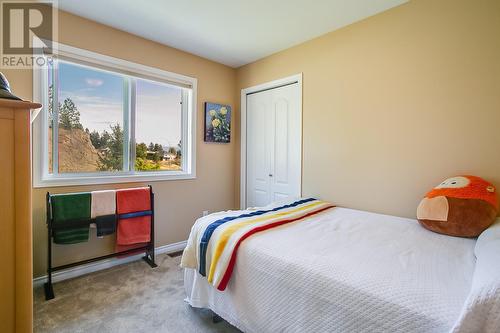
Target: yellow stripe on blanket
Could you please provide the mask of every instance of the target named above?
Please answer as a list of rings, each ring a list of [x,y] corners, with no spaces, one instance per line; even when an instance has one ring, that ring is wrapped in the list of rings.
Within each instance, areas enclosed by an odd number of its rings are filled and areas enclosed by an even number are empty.
[[[313,203],[290,210],[291,211],[280,212],[267,216],[259,217],[255,218],[242,222],[237,223],[227,226],[220,236],[217,237],[217,242],[215,245],[215,250],[212,255],[209,272],[208,278],[208,282],[212,283],[216,267],[230,237],[236,232],[242,228],[259,222],[268,222],[274,219],[284,219],[294,214],[303,213],[316,207],[327,203],[323,201],[315,201]]]

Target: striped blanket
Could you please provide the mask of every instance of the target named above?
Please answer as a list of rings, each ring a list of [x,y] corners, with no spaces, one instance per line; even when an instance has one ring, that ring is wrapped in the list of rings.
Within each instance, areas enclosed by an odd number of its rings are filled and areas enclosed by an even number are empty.
[[[317,214],[335,206],[323,201],[309,198],[299,200],[288,204],[270,208],[263,208],[258,210],[234,211],[212,214],[197,221],[193,227],[181,262],[181,267],[197,269],[201,275],[206,276],[208,281],[220,291],[225,290],[230,278],[236,261],[237,251],[242,241],[254,234],[260,232],[289,223],[303,220],[312,215]]]

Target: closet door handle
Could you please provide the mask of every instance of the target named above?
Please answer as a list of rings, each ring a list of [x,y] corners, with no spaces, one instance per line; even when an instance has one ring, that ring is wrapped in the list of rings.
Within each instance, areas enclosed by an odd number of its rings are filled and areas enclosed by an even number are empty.
[[[269,174],[269,177],[273,177],[273,174]]]

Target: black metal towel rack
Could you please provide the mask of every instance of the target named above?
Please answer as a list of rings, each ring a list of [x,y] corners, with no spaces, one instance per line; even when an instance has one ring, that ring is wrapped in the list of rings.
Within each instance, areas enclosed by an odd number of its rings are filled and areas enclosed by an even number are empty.
[[[154,192],[149,184],[150,194],[150,200],[151,210],[122,214],[117,215],[118,219],[123,219],[141,216],[151,216],[151,229],[150,241],[146,245],[123,251],[113,253],[53,267],[52,264],[52,246],[53,230],[59,230],[87,226],[91,223],[95,223],[95,219],[90,219],[67,221],[62,225],[54,225],[52,212],[51,197],[49,192],[46,193],[48,241],[47,268],[47,281],[44,285],[45,297],[47,301],[55,297],[52,284],[52,273],[58,271],[98,261],[126,255],[134,253],[135,254],[144,251],[145,255],[142,259],[153,268],[157,267],[155,260],[154,235]]]

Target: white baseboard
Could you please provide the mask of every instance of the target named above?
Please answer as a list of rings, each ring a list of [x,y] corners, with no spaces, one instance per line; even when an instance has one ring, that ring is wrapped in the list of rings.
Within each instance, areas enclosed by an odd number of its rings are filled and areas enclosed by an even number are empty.
[[[52,275],[52,282],[57,282],[65,280],[98,271],[138,260],[142,258],[144,254],[135,255],[123,258],[116,258],[108,259],[60,271],[54,272]],[[166,245],[155,248],[155,254],[172,253],[182,251],[185,247],[188,241],[183,241]],[[47,280],[47,276],[45,275],[33,279],[33,286],[35,287],[43,285]]]

